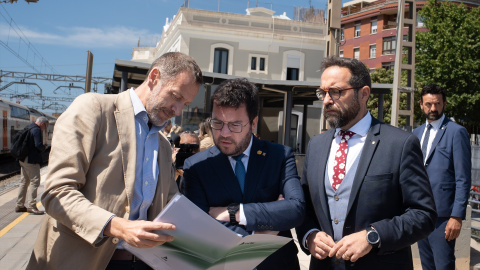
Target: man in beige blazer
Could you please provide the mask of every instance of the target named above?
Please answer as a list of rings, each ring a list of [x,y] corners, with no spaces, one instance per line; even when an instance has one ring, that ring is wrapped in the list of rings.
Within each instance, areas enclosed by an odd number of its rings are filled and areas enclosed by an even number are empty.
[[[138,106],[143,108],[143,119],[148,130],[156,128],[160,131],[161,126],[174,115],[180,115],[184,106],[192,102],[202,83],[202,72],[193,59],[181,53],[168,53],[163,55],[153,63],[144,82],[139,87],[114,95],[86,94],[79,96],[57,120],[54,131],[48,169],[42,201],[47,213],[44,219],[27,269],[104,269],[115,260],[125,261],[126,265],[135,263],[136,257],[116,248],[121,240],[136,247],[146,248],[172,241],[173,237],[157,233],[156,230],[174,230],[176,225],[142,220],[132,220],[131,206],[139,191],[135,187],[142,187],[144,178],[136,176],[136,171],[153,156],[156,160],[149,160],[151,166],[157,167],[156,184],[144,193],[154,190],[151,201],[142,201],[142,209],[146,203],[145,220],[152,220],[161,211],[168,201],[177,191],[172,163],[170,142],[159,132],[154,132],[154,146],[158,142],[158,148],[152,149],[145,147],[145,152],[158,152],[137,156],[141,147],[137,147],[139,132]]]

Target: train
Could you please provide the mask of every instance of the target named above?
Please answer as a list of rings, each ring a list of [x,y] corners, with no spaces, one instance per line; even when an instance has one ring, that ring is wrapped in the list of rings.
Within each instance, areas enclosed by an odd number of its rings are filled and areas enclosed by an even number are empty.
[[[0,143],[0,155],[5,156],[9,155],[12,143],[12,138],[29,124],[36,121],[37,118],[43,116],[47,118],[49,122],[48,128],[43,131],[43,140],[45,145],[51,145],[53,130],[56,121],[56,117],[53,116],[40,111],[17,103],[0,98],[0,107],[2,123],[1,128],[2,139]]]

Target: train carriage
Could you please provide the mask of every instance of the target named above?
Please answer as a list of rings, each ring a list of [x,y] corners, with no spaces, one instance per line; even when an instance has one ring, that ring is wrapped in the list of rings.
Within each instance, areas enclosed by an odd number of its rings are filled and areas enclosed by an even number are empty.
[[[56,120],[56,118],[52,116],[32,108],[10,101],[0,98],[0,107],[2,123],[1,128],[2,140],[0,143],[0,153],[3,155],[9,154],[12,143],[12,139],[16,134],[38,118],[38,117],[43,116],[49,120],[49,127],[44,131],[43,136],[44,144],[50,145],[53,132],[53,128]]]

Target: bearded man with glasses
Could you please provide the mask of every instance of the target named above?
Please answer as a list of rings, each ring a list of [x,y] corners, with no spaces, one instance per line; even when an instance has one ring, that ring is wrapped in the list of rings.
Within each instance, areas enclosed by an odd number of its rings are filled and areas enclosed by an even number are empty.
[[[297,172],[294,156],[290,147],[261,140],[252,135],[258,123],[258,92],[255,86],[245,79],[226,80],[218,87],[212,97],[213,110],[210,122],[213,132],[214,146],[187,159],[184,164],[183,182],[185,186],[184,194],[199,207],[230,229],[241,235],[268,233],[292,238],[290,229],[301,224],[304,217],[304,198]],[[268,269],[300,269],[297,254],[297,247],[292,240],[257,266],[257,270]]]
[[[305,160],[302,179],[306,202],[306,215],[303,224],[296,228],[297,236],[302,248],[307,254],[311,254],[310,269],[319,269],[342,270],[349,269],[366,270],[414,270],[410,245],[427,236],[433,230],[437,216],[431,190],[423,163],[419,140],[415,135],[383,123],[372,117],[367,108],[367,102],[370,94],[371,80],[368,70],[363,63],[355,59],[332,57],[324,60],[321,67],[321,86],[316,92],[316,96],[324,103],[323,114],[331,129],[309,140]]]

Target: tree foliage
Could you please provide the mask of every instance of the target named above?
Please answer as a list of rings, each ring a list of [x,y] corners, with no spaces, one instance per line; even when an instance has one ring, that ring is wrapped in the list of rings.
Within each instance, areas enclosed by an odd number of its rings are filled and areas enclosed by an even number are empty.
[[[424,32],[417,32],[416,41],[417,45],[416,60],[416,75],[419,83],[418,87],[431,83],[439,84],[447,90],[447,105],[446,114],[462,124],[470,127],[480,124],[480,8],[469,9],[464,4],[459,5],[446,1],[429,0],[418,14],[424,19],[425,27],[430,31]]]

